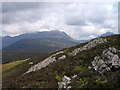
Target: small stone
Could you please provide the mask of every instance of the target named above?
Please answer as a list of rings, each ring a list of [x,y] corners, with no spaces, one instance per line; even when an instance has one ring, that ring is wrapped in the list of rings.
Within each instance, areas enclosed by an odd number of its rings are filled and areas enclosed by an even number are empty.
[[[90,66],[88,66],[89,71],[91,69],[93,68]]]
[[[30,65],[34,64],[32,63],[34,62],[29,62]]]
[[[59,60],[62,60],[66,58],[66,55],[64,55],[60,57]]]
[[[68,86],[66,90],[68,90],[73,87],[69,86]]]
[[[76,80],[78,76],[77,75],[73,75],[71,79],[73,80],[71,81],[75,81]]]

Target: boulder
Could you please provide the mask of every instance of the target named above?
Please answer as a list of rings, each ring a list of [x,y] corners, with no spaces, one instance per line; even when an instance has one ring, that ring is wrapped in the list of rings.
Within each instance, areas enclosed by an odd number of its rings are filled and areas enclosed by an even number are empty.
[[[69,77],[65,76],[64,76],[61,82],[58,82],[59,88],[59,89],[62,88],[67,88],[67,85],[71,83],[71,79]]]
[[[69,85],[69,84],[78,78],[78,76],[74,74],[71,78],[66,76],[64,76],[61,82],[58,82],[58,86],[59,86],[58,90],[62,89],[63,88],[67,90],[68,90],[73,87],[67,85]],[[68,87],[67,88],[67,86],[68,86]]]
[[[59,60],[62,60],[66,58],[66,55],[62,55],[64,56],[59,57]]]
[[[29,68],[28,71],[26,71],[23,75],[27,73],[29,73],[43,68],[56,61],[56,57],[55,56],[59,54],[64,53],[64,51],[59,51],[61,52],[58,52],[50,56],[44,60],[37,64]],[[64,55],[62,58],[65,57]]]
[[[30,65],[34,64],[32,63],[34,62],[29,62]]]
[[[68,86],[66,90],[69,90],[73,87],[70,86]]]
[[[107,42],[107,40],[102,38],[96,38],[98,39],[94,39],[93,41],[90,41],[85,45],[81,48],[77,48],[72,51],[69,55],[75,56],[76,54],[85,50],[90,49],[100,44]]]
[[[73,80],[71,81],[75,81],[78,77],[77,75],[73,75],[71,79]]]
[[[113,47],[109,47],[109,48],[103,51],[101,56],[102,56],[103,59],[102,59],[98,56],[97,56],[93,59],[95,60],[91,62],[92,66],[93,67],[95,71],[97,71],[102,74],[106,74],[108,72],[112,71],[116,71],[120,69],[120,60],[118,55],[117,54],[118,50],[117,49]]]

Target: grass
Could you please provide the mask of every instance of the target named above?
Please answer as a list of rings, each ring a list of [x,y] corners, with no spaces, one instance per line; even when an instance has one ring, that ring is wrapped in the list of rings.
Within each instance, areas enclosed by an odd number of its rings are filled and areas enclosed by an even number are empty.
[[[97,85],[100,84],[104,84],[108,82],[106,79],[103,81],[99,78],[95,80],[95,81]]]
[[[86,67],[76,66],[75,67],[76,69],[81,70],[87,70],[87,68]]]
[[[21,61],[16,61],[5,64],[2,64],[2,72],[6,71],[7,70],[20,64],[26,61],[27,60],[19,60]]]
[[[62,77],[57,75],[56,78],[59,83],[62,79]]]
[[[82,79],[82,78],[79,79],[80,85],[79,89],[80,88],[83,88],[85,85],[87,81],[87,78]]]
[[[3,88],[17,88],[26,86],[24,87],[27,88],[48,88],[58,88],[58,83],[56,83],[62,79],[64,75],[71,77],[75,74],[78,75],[78,79],[75,81],[71,83],[72,88],[102,88],[120,88],[120,82],[119,84],[120,78],[120,71],[113,73],[112,72],[107,76],[101,75],[94,71],[90,70],[87,69],[88,66],[91,66],[91,61],[93,61],[95,56],[99,56],[103,51],[104,50],[110,46],[108,45],[110,45],[118,49],[120,49],[117,44],[119,44],[120,46],[120,40],[117,37],[116,39],[117,35],[113,35],[115,36],[110,36],[106,37],[109,42],[99,45],[89,50],[86,50],[77,54],[75,57],[71,56],[67,56],[66,59],[62,60],[58,60],[45,68],[30,73],[23,76],[21,75],[25,72],[31,67],[31,66],[27,63],[32,62],[35,64],[36,64],[48,57],[52,54],[57,52],[54,52],[50,53],[47,55],[46,53],[46,55],[34,58],[32,58],[29,60],[23,63],[16,66],[15,66],[16,68],[12,68],[3,73]],[[72,51],[73,49],[78,48],[83,46],[85,44],[82,44],[75,46],[68,49],[66,53],[68,53]],[[99,79],[98,77],[100,77],[100,81]],[[17,68],[19,67],[21,67],[22,68]],[[41,83],[44,82],[46,83]],[[117,41],[118,39],[119,41]],[[97,85],[98,84],[100,85]]]

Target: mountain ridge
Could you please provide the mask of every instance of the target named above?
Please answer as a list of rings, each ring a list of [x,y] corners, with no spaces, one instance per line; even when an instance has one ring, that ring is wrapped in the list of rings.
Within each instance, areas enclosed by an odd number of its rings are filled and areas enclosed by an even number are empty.
[[[22,39],[26,39],[30,38],[28,39],[37,38],[62,38],[73,41],[78,41],[72,38],[64,32],[58,31],[59,30],[54,30],[52,31],[48,31],[40,32],[30,33],[26,33],[13,37],[8,36],[2,37],[2,44],[3,48],[4,48],[10,45],[11,44],[12,44]]]

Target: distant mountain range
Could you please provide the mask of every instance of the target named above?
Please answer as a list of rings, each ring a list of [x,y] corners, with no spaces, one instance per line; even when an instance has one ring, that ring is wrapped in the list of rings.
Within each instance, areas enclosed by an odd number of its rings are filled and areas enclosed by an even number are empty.
[[[26,33],[18,36],[12,37],[9,36],[3,37],[2,42],[3,47],[3,51],[13,51],[28,52],[48,52],[64,48],[79,44],[80,42],[72,38],[64,32],[61,32],[56,30],[54,31],[46,31],[42,32],[30,33]]]
[[[36,50],[37,49],[37,52],[39,50],[42,46],[43,45],[45,49],[45,46],[50,47],[52,51],[52,47],[54,51],[55,47],[59,49],[64,48],[70,46],[72,46],[78,44],[82,42],[86,42],[89,40],[80,40],[78,41],[72,38],[64,32],[61,32],[57,30],[53,30],[55,31],[46,31],[42,32],[28,33],[22,34],[18,36],[13,37],[7,36],[3,37],[2,40],[2,46],[3,50],[6,50],[15,51],[13,50],[17,51],[15,50],[24,51],[31,51],[29,50],[33,51],[36,51]],[[107,33],[100,35],[101,36],[113,35],[115,34],[111,32],[107,32]],[[33,46],[36,47],[36,48],[35,50],[33,50],[32,46],[33,48]],[[27,49],[29,47],[31,48],[28,50]],[[40,48],[38,49],[37,48]]]
[[[18,36],[13,37],[7,36],[3,37],[2,40],[2,45],[3,47],[1,48],[4,48],[20,40],[25,39],[30,39],[43,38],[59,38],[63,39],[63,38],[67,40],[75,41],[77,40],[75,40],[68,35],[64,32],[60,32],[60,31],[55,30],[53,31],[46,31],[42,32],[28,33],[22,34]]]
[[[112,33],[112,32],[107,32],[97,37],[101,37],[101,36],[115,35],[115,33]],[[88,39],[88,40],[79,40],[80,42],[86,42],[92,39]],[[92,38],[93,39],[93,38]]]
[[[42,55],[45,53],[46,53],[57,50],[73,46],[80,44],[82,42],[86,42],[89,40],[82,40],[78,41],[72,38],[64,32],[60,32],[60,31],[55,30],[53,31],[48,31],[32,33],[27,33],[17,36],[14,37],[6,36],[2,38],[3,52],[3,63],[19,60],[24,59],[30,57],[32,57]],[[111,32],[107,33],[100,36],[102,36],[105,35],[104,36],[109,34],[113,35],[115,33],[109,33]]]
[[[6,36],[2,38],[2,43],[3,49],[2,53],[3,53],[2,55],[3,59],[2,63],[5,63],[18,60],[24,59],[30,57],[39,56],[49,52],[65,48],[76,45],[80,43],[80,41],[78,41],[72,38],[64,32],[60,32],[60,31],[55,30],[53,31],[36,32],[34,33],[27,33],[17,36],[14,37]]]
[[[100,35],[103,36],[114,35],[116,34],[111,32],[105,32],[107,33]]]

